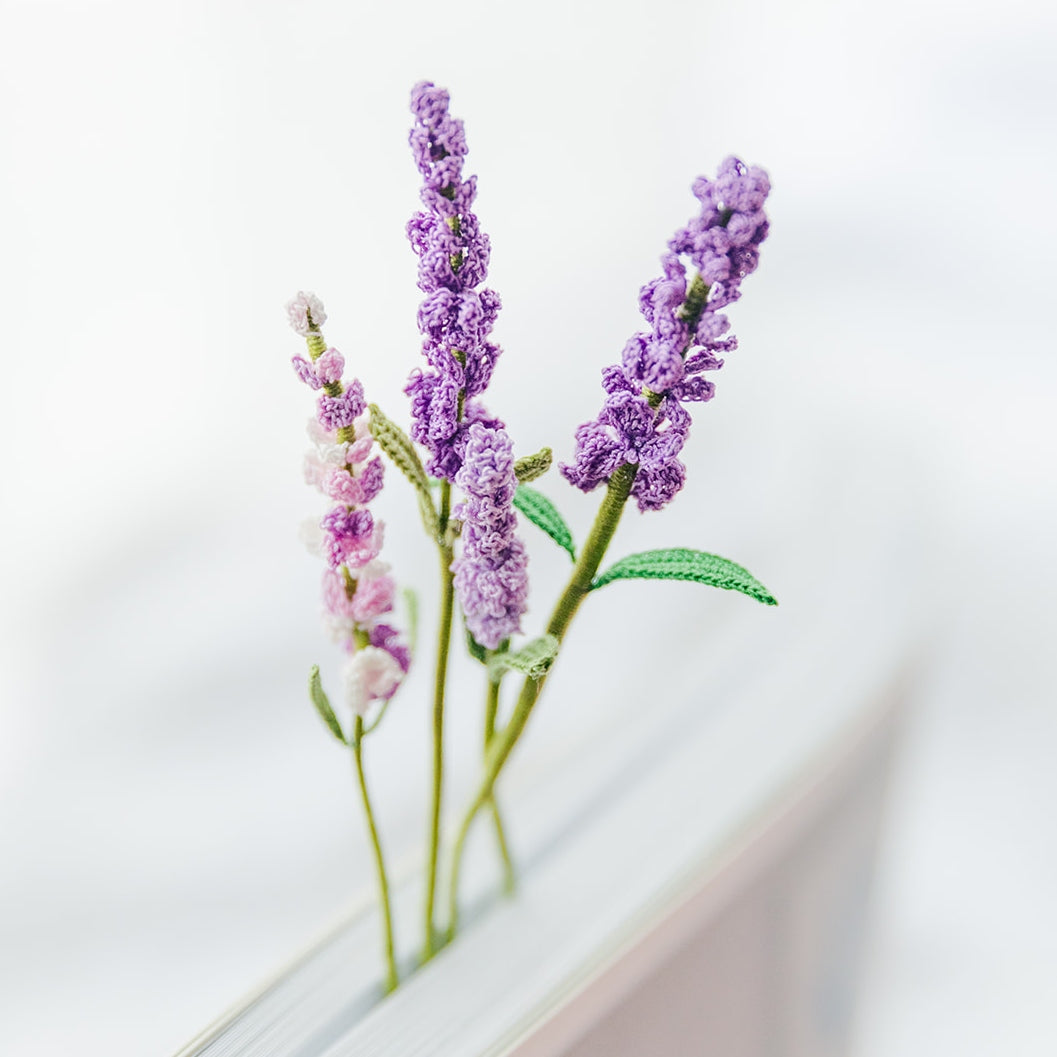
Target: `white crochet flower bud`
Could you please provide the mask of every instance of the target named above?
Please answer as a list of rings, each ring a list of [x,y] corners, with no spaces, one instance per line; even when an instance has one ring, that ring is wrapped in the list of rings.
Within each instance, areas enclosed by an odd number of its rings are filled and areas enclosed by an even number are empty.
[[[290,324],[296,333],[303,337],[308,337],[311,327],[320,328],[326,321],[327,317],[323,304],[315,294],[310,292],[299,291],[297,295],[287,303],[286,308]]]
[[[378,647],[366,646],[357,651],[348,661],[344,668],[345,698],[354,713],[364,716],[373,701],[384,700],[391,696],[403,678],[403,671],[390,653]]]

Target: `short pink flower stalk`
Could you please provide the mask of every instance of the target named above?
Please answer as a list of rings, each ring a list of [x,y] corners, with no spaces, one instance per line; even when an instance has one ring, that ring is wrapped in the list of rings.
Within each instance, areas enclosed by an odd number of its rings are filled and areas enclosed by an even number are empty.
[[[344,697],[353,718],[352,735],[346,735],[319,684],[318,669],[313,669],[311,694],[333,734],[352,747],[381,889],[388,988],[397,986],[388,880],[361,757],[363,737],[377,726],[381,712],[367,728],[364,719],[375,704],[383,710],[400,686],[410,665],[410,651],[393,628],[378,621],[393,609],[395,583],[386,564],[379,559],[384,537],[384,524],[373,516],[368,506],[383,487],[384,467],[380,456],[372,456],[373,441],[361,382],[354,379],[346,386],[342,381],[345,363],[339,350],[326,346],[320,327],[326,316],[322,303],[311,293],[301,292],[286,306],[293,330],[305,338],[310,359],[295,355],[292,362],[298,377],[313,390],[320,390],[316,416],[308,425],[313,447],[305,458],[305,481],[319,489],[333,504],[320,521],[306,525],[305,542],[327,562],[322,581],[325,627],[348,655],[343,671]]]

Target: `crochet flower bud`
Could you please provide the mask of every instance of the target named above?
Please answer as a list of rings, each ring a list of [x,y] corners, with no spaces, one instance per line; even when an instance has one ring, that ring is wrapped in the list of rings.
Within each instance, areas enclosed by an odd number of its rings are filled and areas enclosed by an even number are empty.
[[[290,324],[296,333],[303,337],[307,337],[313,328],[318,329],[326,322],[327,316],[322,303],[314,293],[299,291],[297,295],[287,303],[286,308]]]
[[[398,687],[405,673],[397,661],[386,649],[368,645],[360,649],[347,660],[343,671],[345,700],[354,713],[363,716],[374,702],[389,699]]]

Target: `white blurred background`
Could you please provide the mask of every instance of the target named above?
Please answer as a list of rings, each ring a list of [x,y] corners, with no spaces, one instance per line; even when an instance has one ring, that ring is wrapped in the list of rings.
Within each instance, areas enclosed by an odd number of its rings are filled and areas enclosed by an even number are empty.
[[[315,624],[318,567],[296,544],[296,524],[319,504],[299,479],[308,397],[286,364],[298,347],[281,307],[298,288],[316,290],[329,309],[328,339],[344,350],[373,398],[403,417],[402,383],[416,359],[414,260],[402,236],[418,184],[406,147],[408,88],[424,76],[447,86],[467,127],[480,216],[494,243],[491,281],[506,303],[495,334],[507,350],[489,396],[526,453],[547,442],[567,458],[574,426],[598,406],[598,373],[637,326],[636,295],[671,232],[694,211],[688,183],[732,151],[772,173],[772,237],[732,319],[742,341],[697,417],[686,496],[633,538],[660,544],[681,537],[744,561],[781,595],[775,576],[847,529],[826,515],[831,491],[892,490],[890,537],[912,534],[918,564],[891,568],[940,629],[895,789],[857,1051],[860,1056],[1052,1052],[1057,1040],[1057,863],[1053,819],[1057,730],[1049,665],[1055,618],[1054,343],[1057,13],[1041,2],[744,3],[489,3],[3,2],[0,227],[5,348],[0,393],[3,613],[0,683],[0,1050],[14,1054],[167,1054],[339,915],[365,870],[349,780],[303,701],[308,664],[336,665]],[[393,831],[419,834],[425,747],[410,705],[378,756],[376,781]],[[402,578],[429,581],[433,561],[418,550],[412,502],[395,485],[385,495],[390,557]],[[581,533],[594,504],[549,480]],[[561,567],[537,547],[543,579]]]

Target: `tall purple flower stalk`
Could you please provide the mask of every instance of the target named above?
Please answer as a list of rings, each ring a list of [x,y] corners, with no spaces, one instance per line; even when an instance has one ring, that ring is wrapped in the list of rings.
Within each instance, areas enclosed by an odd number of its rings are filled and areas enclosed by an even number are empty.
[[[491,246],[471,208],[476,192],[476,176],[463,178],[462,167],[467,150],[463,122],[448,114],[449,93],[424,80],[412,90],[411,109],[417,120],[409,135],[413,154],[424,181],[420,196],[427,210],[417,213],[407,225],[408,239],[419,258],[418,285],[426,296],[419,307],[418,322],[429,367],[415,370],[405,391],[412,398],[412,438],[427,448],[431,456],[426,468],[433,476],[453,481],[461,463],[469,426],[476,421],[498,427],[476,398],[486,389],[501,349],[488,339],[501,305],[497,292],[480,287],[486,276]]]
[[[559,468],[568,480],[586,493],[607,481],[618,468],[628,463],[637,467],[631,491],[641,511],[663,509],[684,485],[686,468],[678,457],[689,433],[690,415],[684,404],[711,400],[715,385],[703,375],[724,365],[718,355],[736,349],[736,337],[725,337],[730,323],[722,310],[740,297],[740,282],[758,266],[758,247],[768,233],[768,221],[763,208],[770,186],[766,172],[730,156],[721,164],[715,181],[699,176],[692,188],[701,205],[700,214],[675,233],[661,259],[664,274],[641,288],[639,304],[651,330],[635,334],[625,346],[621,363],[603,370],[604,405],[596,419],[577,428],[575,461]],[[695,278],[688,284],[684,256],[698,269]]]
[[[462,465],[456,477],[456,483],[466,496],[455,512],[463,518],[462,553],[453,565],[456,591],[470,632],[478,643],[493,650],[520,630],[520,618],[526,610],[528,587],[526,548],[515,535],[516,517],[513,508],[513,497],[517,485],[512,444],[505,430],[474,423],[469,428]]]

